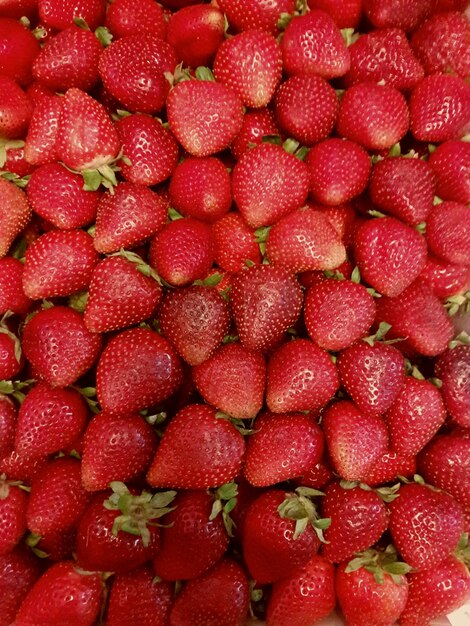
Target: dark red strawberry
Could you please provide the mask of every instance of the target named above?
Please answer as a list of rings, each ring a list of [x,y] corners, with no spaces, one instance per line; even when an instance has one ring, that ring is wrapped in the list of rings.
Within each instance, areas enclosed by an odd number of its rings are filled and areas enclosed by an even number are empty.
[[[17,417],[17,410],[12,400],[7,396],[2,394],[0,397],[0,459],[6,456],[13,450]]]
[[[26,530],[26,511],[28,499],[28,494],[17,485],[9,483],[4,474],[0,475],[0,557],[12,551],[19,542]]]
[[[246,267],[246,261],[250,262],[256,265],[261,264],[261,254],[259,246],[256,240],[255,232],[249,227],[238,212],[231,212],[226,215],[214,223],[212,230],[214,245],[214,254],[217,265],[227,272],[234,273]]]
[[[470,161],[470,145],[466,142],[458,140],[452,140],[439,145],[429,158],[429,163],[433,170],[436,180],[436,192],[439,197],[445,200],[450,200],[463,203],[470,203],[470,168],[467,166]]]
[[[463,204],[451,201],[446,201],[437,204],[433,207],[426,221],[426,238],[430,251],[438,257],[450,263],[459,265],[470,266],[470,208]]]
[[[444,300],[451,297],[459,296],[469,290],[470,286],[470,267],[452,264],[437,258],[429,255],[425,265],[420,274],[419,279],[431,286],[433,293],[440,299]]]
[[[32,80],[32,66],[33,62],[40,50],[39,44],[33,34],[18,20],[1,16],[0,19],[0,45],[2,52],[0,58],[0,75],[8,77],[23,86],[29,84]]]
[[[256,28],[267,31],[274,35],[278,35],[278,22],[282,14],[286,13],[290,14],[294,12],[295,8],[295,0],[275,0],[269,3],[260,3],[256,0],[220,0],[219,4],[222,10],[225,14],[231,27],[238,32]]]
[[[133,35],[141,33],[151,33],[165,40],[166,28],[166,24],[164,12],[162,6],[150,0],[143,0],[137,4],[129,0],[114,0],[113,5],[108,5],[106,13],[105,25],[116,39],[129,35]]]
[[[23,600],[41,573],[41,568],[40,561],[32,554],[30,550],[23,546],[18,546],[16,549],[1,557],[0,558],[0,613],[3,619],[0,623],[4,626],[14,623],[16,614]]]
[[[4,473],[11,481],[20,481],[26,484],[30,484],[33,478],[44,464],[46,461],[45,456],[37,457],[19,454],[15,450],[0,460],[0,472]]]
[[[162,336],[147,328],[131,328],[113,337],[102,353],[98,362],[96,384],[98,399],[104,411],[114,414],[126,414],[158,403],[170,397],[181,383],[182,375],[180,360],[172,345]]]
[[[0,193],[2,200],[0,207],[0,259],[7,255],[11,245],[17,236],[30,220],[31,214],[31,209],[25,193],[13,183],[1,177],[0,178]]]
[[[459,345],[450,350],[447,350],[440,355],[435,364],[435,373],[442,381],[441,391],[447,410],[454,422],[465,428],[470,427],[470,380],[468,375],[470,366],[470,346],[463,345]]]
[[[407,32],[415,30],[431,13],[434,8],[434,0],[393,0],[363,0],[363,9],[367,17],[375,28],[394,27],[401,28]]]
[[[340,29],[349,28],[355,28],[358,26],[362,12],[362,0],[308,0],[307,3],[310,9],[319,9],[329,14]]]
[[[272,136],[281,134],[275,122],[273,113],[268,109],[261,109],[259,110],[247,111],[244,116],[240,133],[234,139],[230,147],[232,153],[237,160],[246,152],[256,145],[262,143],[263,136]]]
[[[61,114],[64,98],[53,94],[41,97],[34,107],[25,143],[25,158],[27,162],[33,165],[41,165],[54,162],[58,160],[58,156],[56,144],[58,132],[60,114]]]
[[[30,99],[17,83],[9,77],[0,74],[0,136],[2,139],[2,144],[6,140],[11,140],[24,137],[28,128],[32,113],[33,105]],[[0,162],[3,170],[5,159],[4,151],[9,149],[8,144],[6,142]]]
[[[85,327],[82,315],[70,308],[63,306],[58,306],[38,311],[26,324],[23,331],[23,349],[26,357],[33,367],[37,377],[54,387],[66,387],[77,381],[93,364],[100,353],[102,341],[100,335],[90,333]]]

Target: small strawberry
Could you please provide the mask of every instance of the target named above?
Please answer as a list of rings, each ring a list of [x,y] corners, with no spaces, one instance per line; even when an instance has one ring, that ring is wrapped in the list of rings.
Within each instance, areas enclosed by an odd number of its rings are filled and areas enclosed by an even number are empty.
[[[215,222],[212,228],[212,232],[214,241],[214,251],[215,261],[219,267],[228,272],[234,273],[246,267],[246,260],[256,265],[261,264],[261,254],[254,230],[249,227],[238,212],[232,211]]]
[[[19,542],[26,530],[26,511],[28,499],[28,494],[17,485],[9,483],[3,473],[0,478],[0,557],[12,551]]]
[[[69,0],[38,0],[38,4],[39,18],[45,25],[57,30],[63,30],[74,23],[74,18],[82,18],[89,26],[90,30],[95,30],[99,25],[103,23],[106,9],[106,4],[105,0],[80,0],[76,3]]]
[[[5,149],[9,150],[8,141],[24,137],[28,128],[32,113],[33,105],[30,99],[17,83],[7,76],[0,75],[0,137],[3,144],[6,140],[6,145],[2,147],[2,153],[0,163],[3,169],[5,158]]]
[[[135,35],[141,33],[151,33],[165,40],[166,28],[166,24],[164,12],[162,6],[156,3],[152,0],[143,0],[137,4],[129,0],[115,0],[112,4],[107,7],[105,25],[112,34],[115,40],[128,35]]]
[[[0,75],[8,77],[23,86],[28,85],[32,80],[32,65],[40,50],[39,44],[31,31],[28,30],[19,20],[6,17],[0,17],[0,39],[2,52],[0,62]]]
[[[0,259],[6,256],[12,243],[31,218],[31,209],[25,193],[13,183],[1,177],[0,178],[0,195],[2,199],[0,206]]]
[[[280,133],[275,121],[273,113],[268,108],[245,112],[243,123],[240,132],[233,141],[230,147],[232,153],[237,160],[246,152],[256,145],[262,143],[263,137],[279,135]]]
[[[59,121],[63,105],[64,98],[58,95],[50,94],[41,98],[34,107],[25,142],[24,152],[26,161],[33,165],[40,165],[52,163],[58,160],[57,145],[56,146],[59,125]]]
[[[12,174],[16,174],[18,177],[27,180],[27,177],[31,175],[35,168],[35,167],[26,161],[25,156],[25,151],[24,147],[12,148],[11,143],[6,151],[6,160],[3,169]],[[20,143],[24,143],[22,140]]]
[[[464,345],[458,345],[452,349],[445,350],[438,358],[435,364],[435,372],[442,382],[442,386],[440,390],[448,412],[455,423],[466,428],[470,427],[470,380],[468,375],[470,370],[470,346]]]
[[[393,0],[363,0],[363,10],[368,19],[375,28],[381,28],[392,27],[401,28],[407,32],[415,30],[431,13],[434,8],[434,0]]]
[[[362,12],[362,0],[308,0],[307,3],[310,9],[319,9],[329,14],[340,29],[351,28],[355,28],[358,26]]]
[[[8,396],[1,394],[0,397],[0,459],[1,459],[13,451],[17,417],[17,410],[12,400]]]
[[[23,600],[41,573],[40,561],[32,554],[30,550],[23,546],[18,546],[17,548],[1,557],[0,558],[0,613],[2,617],[2,624],[8,625],[14,623],[16,614]]]
[[[425,265],[418,278],[429,285],[436,296],[442,300],[463,294],[470,289],[470,266],[465,266],[452,264],[437,258],[429,255]]]
[[[230,25],[237,32],[243,31],[255,28],[264,30],[274,35],[278,35],[278,22],[284,12],[290,14],[294,12],[295,8],[295,0],[274,0],[268,3],[261,3],[256,0],[220,0],[219,5],[222,10],[225,14]]]
[[[429,158],[429,163],[433,170],[436,180],[436,192],[439,197],[445,200],[450,200],[466,204],[470,203],[470,168],[468,164],[470,161],[470,145],[466,142],[458,140],[452,140],[439,145]]]
[[[450,201],[445,201],[434,206],[429,215],[426,222],[426,238],[430,251],[438,257],[450,263],[458,265],[470,266],[470,208],[463,204]]]

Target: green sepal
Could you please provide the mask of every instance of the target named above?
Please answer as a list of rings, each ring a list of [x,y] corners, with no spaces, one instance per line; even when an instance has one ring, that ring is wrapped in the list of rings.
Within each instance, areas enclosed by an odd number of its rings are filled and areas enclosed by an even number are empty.
[[[109,29],[104,26],[99,26],[94,32],[95,35],[100,42],[104,47],[108,47],[112,42],[113,38],[113,34],[109,31]]]
[[[238,484],[233,481],[223,485],[215,490],[214,495],[215,498],[209,518],[212,522],[220,513],[222,517],[225,528],[229,537],[233,537],[233,528],[235,527],[235,523],[230,516],[230,514],[237,504]]]
[[[196,80],[216,82],[213,74],[210,68],[202,66],[198,66],[195,71]]]
[[[288,494],[286,498],[279,506],[277,510],[281,518],[289,519],[295,521],[293,540],[295,540],[306,530],[309,525],[314,529],[321,542],[326,543],[325,539],[322,532],[331,525],[331,518],[326,518],[320,519],[317,513],[316,507],[310,498],[313,494],[317,495],[323,493],[316,490],[310,491],[310,488],[302,487],[298,487],[295,492]]]

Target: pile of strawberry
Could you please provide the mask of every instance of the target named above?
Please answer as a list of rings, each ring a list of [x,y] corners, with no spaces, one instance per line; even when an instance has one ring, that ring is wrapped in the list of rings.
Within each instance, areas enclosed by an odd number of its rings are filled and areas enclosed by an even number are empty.
[[[470,594],[470,264],[470,32],[466,0],[228,0],[202,4],[183,0],[0,0],[0,626],[243,626],[248,619],[271,626],[310,626],[336,610],[349,626],[423,626],[463,605]]]

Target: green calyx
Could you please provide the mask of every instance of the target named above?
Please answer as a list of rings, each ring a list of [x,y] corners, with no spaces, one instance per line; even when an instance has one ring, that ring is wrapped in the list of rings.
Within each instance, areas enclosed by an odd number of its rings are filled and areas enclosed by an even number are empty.
[[[470,335],[464,331],[463,331],[457,335],[454,339],[450,341],[448,345],[450,350],[458,346],[465,345],[470,345]]]
[[[324,496],[323,492],[307,487],[298,487],[294,493],[290,493],[284,501],[279,505],[278,512],[281,518],[288,519],[295,521],[295,528],[293,538],[295,540],[310,526],[314,529],[321,542],[326,543],[323,533],[331,524],[331,518],[320,518],[317,512],[316,506],[312,499],[313,497]]]
[[[380,551],[373,549],[368,549],[357,554],[347,565],[345,572],[349,574],[363,568],[374,575],[375,581],[379,584],[384,584],[386,575],[390,576],[395,584],[403,584],[403,575],[408,573],[413,569],[407,563],[399,561],[397,552],[394,546],[390,544],[384,551]]]
[[[214,520],[220,513],[222,516],[223,522],[229,537],[233,537],[233,529],[235,525],[230,516],[231,511],[235,508],[237,502],[238,490],[238,484],[232,481],[216,489],[213,495],[215,499],[214,501],[209,519]]]
[[[9,337],[12,341],[14,346],[14,355],[16,360],[20,365],[22,354],[21,343],[18,337],[12,332],[9,329],[6,322],[13,314],[8,310],[3,316],[0,321],[0,334],[4,334]]]
[[[470,552],[469,533],[463,533],[456,548],[455,552],[455,556],[461,561],[470,569]]]
[[[398,492],[400,488],[400,483],[396,483],[395,485],[388,487],[384,487],[374,488],[364,483],[357,481],[351,481],[341,480],[340,485],[343,489],[348,490],[353,489],[357,487],[365,491],[373,491],[385,502],[390,502],[399,496]]]
[[[466,291],[465,293],[449,297],[445,302],[444,305],[447,309],[448,315],[452,317],[458,314],[465,314],[470,312],[470,291]]]
[[[135,264],[136,269],[145,276],[153,278],[157,282],[162,286],[168,286],[160,277],[151,266],[146,263],[139,255],[135,253],[121,248],[120,251],[109,255],[110,256],[116,256],[121,257]]]
[[[17,402],[21,404],[25,398],[25,393],[22,391],[27,389],[36,382],[33,378],[25,381],[0,380],[0,394],[11,395]]]

